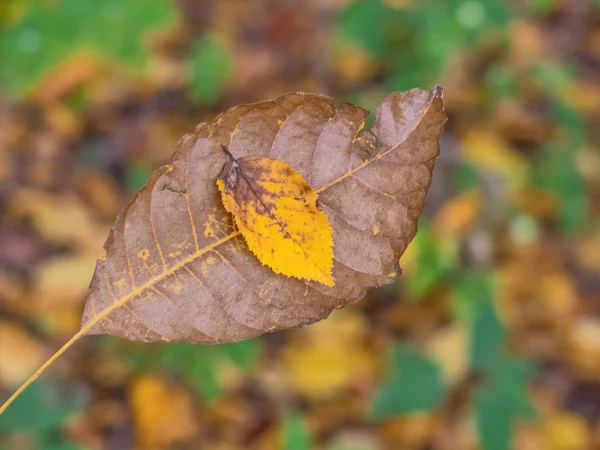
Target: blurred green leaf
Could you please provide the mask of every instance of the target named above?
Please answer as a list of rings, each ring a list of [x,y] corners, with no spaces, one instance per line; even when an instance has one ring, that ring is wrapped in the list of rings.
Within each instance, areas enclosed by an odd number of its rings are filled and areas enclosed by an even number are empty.
[[[374,419],[378,420],[391,416],[428,411],[435,409],[440,405],[444,397],[446,390],[442,380],[440,369],[437,364],[412,348],[401,346],[393,349],[389,358],[391,365],[391,372],[387,379],[380,388],[370,409],[369,415]]]
[[[550,60],[540,59],[533,62],[532,63],[529,70],[535,81],[545,90],[548,95],[553,96],[559,95],[561,90],[569,83],[574,81],[576,78],[576,74],[573,68],[563,64],[559,64]]]
[[[256,365],[261,353],[260,339],[256,338],[233,343],[210,346],[183,343],[153,344],[140,346],[133,344],[131,348],[125,350],[121,356],[133,371],[140,373],[151,373],[167,369],[178,373],[193,387],[200,398],[207,403],[211,403],[219,399],[223,391],[220,377],[222,369],[226,367],[236,369],[242,374],[249,372]],[[105,351],[114,354],[118,349],[106,347]]]
[[[247,372],[253,367],[260,355],[260,339],[250,339],[244,341],[216,346],[202,346],[190,344],[180,343],[163,346],[162,362],[165,366],[170,367],[179,372],[192,384],[203,399],[209,403],[218,399],[222,393],[222,388],[218,375],[219,365],[227,362],[238,368],[242,372]]]
[[[554,141],[535,155],[531,167],[531,177],[535,186],[550,192],[556,196],[558,203],[557,220],[563,231],[571,233],[581,230],[587,223],[589,212],[589,199],[584,179],[580,174],[577,167],[577,156],[579,151],[586,143],[587,135],[585,119],[572,108],[556,100],[553,106],[552,112],[556,122],[561,129]]]
[[[419,229],[412,243],[413,249],[415,253],[415,270],[410,275],[404,278],[404,284],[412,296],[421,297],[425,295],[435,288],[440,285],[457,263],[456,243],[451,241],[446,241],[440,240],[427,223],[421,222],[419,225]]]
[[[37,450],[84,450],[84,447],[75,442],[66,440],[59,436],[42,436],[38,441]]]
[[[423,0],[418,3],[418,7],[411,5],[398,5],[380,0],[359,0],[351,3],[340,13],[337,24],[337,35],[342,42],[350,42],[359,46],[377,60],[389,73],[387,90],[407,90],[417,86],[427,87],[436,83],[443,72],[450,57],[458,51],[478,45],[489,33],[506,25],[515,14],[512,5],[503,0]],[[504,73],[498,83],[505,91],[511,89],[509,73]]]
[[[152,172],[152,170],[148,167],[134,163],[128,165],[126,170],[125,177],[126,182],[128,190],[132,192],[136,192],[142,189],[149,179]]]
[[[517,418],[535,419],[537,415],[527,392],[527,387],[533,372],[533,365],[524,361],[508,358],[496,363],[494,368],[485,384],[476,390],[474,401],[474,407],[480,441],[486,450],[508,450],[512,448],[512,442]]]
[[[481,184],[481,177],[478,170],[474,165],[469,163],[465,161],[459,161],[456,167],[454,175],[454,182],[458,190],[461,192],[480,188]]]
[[[217,100],[221,92],[227,81],[232,69],[232,63],[228,51],[216,37],[209,36],[195,43],[191,50],[189,57],[189,62],[191,69],[191,85],[190,87],[193,100],[200,104],[212,104]]]
[[[551,12],[553,8],[557,5],[557,0],[527,0],[527,8],[535,14],[545,15]]]
[[[486,74],[486,84],[491,93],[495,98],[510,97],[514,97],[517,95],[518,87],[518,81],[517,76],[513,70],[507,66],[498,64],[492,66]]]
[[[49,70],[69,57],[79,52],[89,53],[118,62],[130,68],[139,68],[145,65],[149,55],[145,50],[145,38],[148,33],[165,27],[173,23],[176,16],[174,5],[168,0],[59,0],[52,2],[43,2],[36,0],[22,0],[21,6],[26,12],[17,19],[0,28],[0,53],[3,59],[0,69],[0,84],[10,96],[17,97],[27,93]]]
[[[309,450],[313,448],[311,437],[302,415],[295,411],[290,413],[289,413],[284,417],[283,428],[283,450]]]
[[[490,276],[484,272],[475,274],[468,274],[463,277],[463,281],[459,287],[459,295],[477,302],[471,322],[470,341],[470,359],[472,367],[479,370],[491,369],[503,354],[505,342],[506,332],[496,313],[493,302],[492,283]]]
[[[81,399],[72,391],[58,391],[50,382],[39,380],[22,393],[0,418],[0,432],[16,432],[23,431],[38,432],[47,431],[58,427],[71,416],[77,413],[83,406]]]
[[[536,414],[528,394],[527,389],[535,368],[532,363],[510,356],[506,350],[506,331],[494,308],[494,283],[489,273],[476,273],[464,274],[458,286],[459,296],[471,299],[470,303],[477,302],[471,318],[470,349],[471,368],[483,376],[483,382],[476,390],[474,400],[474,409],[480,441],[486,450],[510,450],[516,421],[520,417],[535,418]]]
[[[389,29],[388,25],[390,10],[383,4],[381,0],[360,0],[352,3],[340,13],[337,23],[340,37],[355,43],[372,55],[383,56],[388,45],[389,37]]]
[[[480,307],[482,299],[489,298],[489,274],[484,271],[463,271],[465,270],[454,273],[451,282],[453,288],[452,293],[452,305],[454,316],[463,322],[469,324],[473,325],[473,318]]]

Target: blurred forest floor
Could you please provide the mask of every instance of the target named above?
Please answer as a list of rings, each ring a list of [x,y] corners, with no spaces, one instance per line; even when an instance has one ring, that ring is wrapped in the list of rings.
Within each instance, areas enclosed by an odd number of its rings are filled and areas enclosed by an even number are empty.
[[[388,92],[443,84],[449,117],[429,199],[417,237],[401,260],[404,273],[397,283],[372,291],[368,297],[315,325],[229,345],[141,344],[108,337],[86,338],[66,354],[0,418],[1,450],[251,449],[406,450],[583,450],[600,448],[600,0],[316,0],[309,2],[286,0],[3,0],[0,4],[0,399],[7,396],[79,328],[84,295],[112,221],[157,166],[167,162],[181,136],[225,109],[238,104],[268,99],[289,91],[320,92],[373,110]]]

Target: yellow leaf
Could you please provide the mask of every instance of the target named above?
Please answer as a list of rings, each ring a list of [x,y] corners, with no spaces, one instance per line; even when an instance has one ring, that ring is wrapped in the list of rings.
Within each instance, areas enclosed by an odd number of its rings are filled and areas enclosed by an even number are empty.
[[[0,339],[2,351],[0,354],[0,383],[6,386],[16,385],[26,379],[28,374],[38,366],[44,359],[44,350],[42,345],[28,333],[14,323],[3,320],[0,324]]]
[[[339,310],[330,316],[328,320],[315,324],[295,335],[282,354],[282,368],[288,381],[295,391],[313,400],[322,400],[337,394],[342,390],[350,386],[368,382],[373,376],[376,355],[367,346],[364,341],[364,337],[367,332],[367,324],[361,316],[346,310]]]
[[[424,447],[439,426],[439,419],[435,414],[428,412],[416,413],[388,420],[383,423],[381,427],[381,433],[384,440],[390,448],[399,448],[409,450],[416,450]]]
[[[466,375],[468,368],[468,338],[466,330],[462,327],[456,325],[448,327],[436,333],[427,343],[427,349],[429,354],[440,366],[444,378],[449,385],[454,385],[459,382]]]
[[[590,448],[590,435],[588,426],[583,418],[571,413],[559,413],[545,421],[543,429],[543,434],[545,438],[545,448],[551,450],[557,450],[580,449]]]
[[[476,191],[466,191],[446,203],[436,217],[435,222],[436,231],[443,235],[450,236],[454,236],[469,230],[477,220],[483,207],[483,199],[481,194]]]
[[[570,339],[569,358],[577,368],[580,376],[586,376],[592,379],[597,379],[600,375],[600,320],[593,318],[582,318],[571,325]]]
[[[225,208],[229,212],[233,214],[237,227],[244,237],[249,248],[261,262],[277,273],[297,278],[317,281],[327,286],[334,286],[331,270],[333,266],[333,247],[332,230],[326,214],[317,208],[317,195],[300,174],[287,164],[279,160],[261,157],[244,157],[236,159],[229,155],[229,160],[217,182]]]
[[[503,177],[512,187],[517,187],[523,184],[526,174],[526,166],[525,161],[522,156],[518,153],[500,136],[494,133],[490,130],[482,129],[471,129],[464,134],[462,142],[462,154],[465,160],[478,167]]]
[[[185,443],[193,439],[198,433],[198,423],[195,417],[193,403],[189,395],[183,390],[169,383],[161,377],[148,376],[137,379],[131,387],[130,397],[137,438],[141,448],[148,449],[156,449],[171,448],[175,444]]]

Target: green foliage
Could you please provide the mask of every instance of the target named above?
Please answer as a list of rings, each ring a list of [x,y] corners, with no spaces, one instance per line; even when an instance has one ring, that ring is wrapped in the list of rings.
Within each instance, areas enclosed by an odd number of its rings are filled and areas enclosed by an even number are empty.
[[[474,401],[474,411],[480,440],[486,450],[510,450],[517,418],[524,418],[533,419],[537,417],[536,412],[529,399],[529,395],[526,388],[531,378],[533,371],[533,366],[529,362],[508,359],[496,363],[484,385],[476,390]]]
[[[454,316],[464,323],[473,323],[473,318],[477,311],[481,313],[482,299],[489,298],[491,294],[490,289],[490,274],[486,272],[476,271],[463,271],[455,274],[451,281],[453,286],[452,297],[452,305],[454,312]],[[471,344],[477,348],[471,348],[471,354],[480,352],[479,347],[486,345],[484,344]],[[486,329],[479,330],[476,325],[470,332],[486,334]],[[477,335],[472,337],[472,341],[477,342],[481,336]],[[495,311],[488,312],[495,318]]]
[[[506,349],[506,331],[493,306],[493,286],[491,277],[486,272],[463,278],[463,296],[466,292],[479,293],[479,303],[471,319],[470,348],[470,362],[472,369],[483,378],[482,384],[476,388],[473,407],[481,444],[487,450],[509,450],[511,446],[516,420],[520,418],[535,418],[536,414],[527,391],[527,387],[532,376],[534,367],[530,362],[510,356]]]
[[[0,67],[0,84],[11,97],[18,97],[27,93],[45,74],[49,70],[76,53],[90,53],[109,60],[114,60],[133,69],[143,67],[148,58],[144,41],[148,33],[161,29],[172,23],[176,15],[171,1],[164,0],[59,0],[52,2],[43,2],[36,0],[22,0],[20,7],[23,12],[19,14],[11,14],[7,22],[0,30],[0,51],[3,61]]]
[[[60,430],[65,421],[72,417],[82,410],[83,401],[74,390],[58,390],[55,386],[44,380],[38,380],[17,399],[14,403],[0,418],[0,433],[20,433],[25,432],[34,433],[35,450],[81,450],[82,447],[62,436]]]
[[[284,417],[283,428],[283,441],[282,450],[309,450],[313,448],[311,437],[308,429],[302,415],[295,411],[289,413]]]
[[[551,12],[553,7],[556,5],[556,0],[528,0],[526,5],[529,10],[534,13],[541,15],[545,15]]]
[[[557,215],[557,221],[564,232],[571,233],[582,230],[588,222],[589,204],[585,183],[577,168],[577,155],[585,144],[588,137],[585,119],[569,105],[565,104],[563,97],[566,87],[577,78],[572,68],[547,61],[537,61],[532,66],[531,70],[537,83],[553,96],[552,115],[558,130],[552,142],[535,155],[531,170],[531,177],[535,186],[551,193],[555,196],[558,202]]]
[[[127,168],[125,176],[126,183],[128,188],[131,192],[136,192],[140,190],[148,181],[152,172],[150,168],[148,167],[137,164],[130,164]]]
[[[179,372],[194,386],[196,390],[206,402],[213,402],[221,396],[223,387],[218,376],[218,370],[221,364],[230,364],[243,372],[249,371],[258,359],[260,351],[258,340],[254,339],[217,346],[201,346],[189,344],[172,344],[164,347],[162,358],[162,364]]]
[[[389,72],[388,90],[404,90],[419,86],[429,86],[435,83],[447,64],[448,58],[462,48],[471,47],[478,44],[486,34],[505,25],[513,15],[512,6],[503,0],[421,0],[418,7],[402,6],[392,7],[387,3],[380,0],[359,0],[352,3],[339,17],[337,32],[340,40],[358,45],[382,63]]]
[[[413,348],[400,346],[393,349],[388,359],[392,365],[390,375],[380,388],[371,407],[370,416],[375,419],[382,419],[391,416],[435,410],[442,402],[446,389],[442,381],[440,369],[435,363]]]
[[[0,432],[12,432],[25,431],[44,432],[51,431],[59,427],[65,420],[78,412],[82,406],[82,402],[73,391],[58,392],[56,388],[46,381],[42,380],[33,384],[20,395],[14,403],[0,418]]]
[[[536,413],[531,403],[527,389],[535,368],[531,362],[511,356],[506,349],[507,332],[495,310],[493,301],[495,289],[493,276],[487,271],[463,271],[454,275],[451,281],[454,286],[453,304],[459,319],[470,325],[469,361],[471,369],[483,381],[475,386],[472,408],[476,419],[480,441],[486,450],[507,450],[511,448],[516,420],[523,418],[535,419]],[[391,416],[433,410],[439,407],[447,390],[442,381],[439,366],[411,347],[396,347],[389,357],[392,367],[391,374],[382,385],[371,406],[371,417],[381,419]]]
[[[232,69],[229,54],[227,50],[218,39],[209,36],[196,42],[192,48],[189,57],[189,62],[191,69],[191,93],[193,100],[199,104],[211,104],[216,101],[227,81]]]
[[[487,71],[485,81],[488,89],[494,98],[513,98],[516,96],[518,89],[518,80],[517,75],[512,68],[502,65],[494,65]]]
[[[475,306],[475,312],[471,319],[470,344],[470,358],[471,366],[477,370],[490,370],[494,368],[497,361],[504,357],[504,344],[506,333],[505,329],[497,316],[492,302],[491,281],[488,274],[483,274],[466,275],[459,290],[464,297],[470,297],[479,303]],[[477,298],[469,294],[478,293]]]
[[[131,364],[133,369],[140,372],[154,372],[166,369],[171,370],[181,375],[196,391],[205,402],[210,403],[220,398],[224,387],[219,376],[222,369],[233,369],[245,373],[252,369],[260,356],[261,347],[259,339],[251,339],[243,341],[215,346],[206,346],[183,343],[157,344],[149,346],[137,347],[125,355],[127,361]]]
[[[389,9],[379,0],[372,1],[357,1],[349,5],[340,15],[338,21],[338,32],[342,39],[351,41],[359,45],[370,54],[377,56],[383,56],[390,51],[390,27],[393,26],[393,20],[397,20],[397,14],[390,15]]]
[[[460,161],[456,168],[455,175],[454,183],[458,191],[462,192],[474,189],[478,189],[481,185],[481,178],[479,172],[476,167],[469,163],[465,161]]]
[[[404,278],[406,288],[412,296],[419,298],[429,293],[446,279],[450,272],[457,265],[457,250],[455,242],[441,240],[426,223],[421,222],[416,236],[411,245],[416,256],[415,261],[415,270],[408,276]]]

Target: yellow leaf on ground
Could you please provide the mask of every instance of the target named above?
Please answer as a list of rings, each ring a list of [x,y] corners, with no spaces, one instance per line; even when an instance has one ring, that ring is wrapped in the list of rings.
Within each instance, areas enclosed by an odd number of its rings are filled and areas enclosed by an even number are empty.
[[[334,65],[334,69],[339,78],[338,78],[344,86],[353,86],[362,82],[372,76],[377,72],[378,66],[377,60],[370,54],[359,46],[346,42],[340,42],[335,50]]]
[[[596,380],[600,377],[600,320],[592,318],[581,318],[572,325],[570,336],[570,348],[569,357],[582,374]]]
[[[381,427],[381,433],[385,442],[388,444],[388,448],[395,448],[409,450],[417,450],[423,448],[431,438],[436,429],[439,425],[437,417],[433,414],[429,413],[417,413],[406,415],[405,417],[386,420]]]
[[[0,324],[0,383],[6,386],[12,386],[21,382],[29,376],[44,360],[43,348],[41,344],[30,335],[23,329],[15,324],[3,320]]]
[[[90,274],[94,269],[97,259],[95,253],[86,253],[79,255],[66,255],[48,259],[36,269],[33,277],[35,289],[33,293],[37,306],[43,309],[48,309],[62,305],[75,307],[79,310],[81,301],[85,298],[89,286]]]
[[[575,247],[575,257],[579,265],[583,268],[591,272],[596,271],[600,272],[600,233],[593,235],[580,237]]]
[[[86,294],[89,287],[90,279],[89,274],[94,270],[96,263],[96,254],[91,252],[85,252],[81,254],[69,255],[63,255],[48,259],[36,268],[32,275],[33,287],[29,293],[29,303],[35,308],[33,314],[40,325],[50,334],[57,334],[67,332],[75,332],[80,324],[80,305]]]
[[[490,130],[482,129],[470,129],[464,135],[462,141],[462,154],[465,160],[478,167],[503,177],[512,187],[522,185],[527,173],[526,163],[522,156],[513,149],[502,137]]]
[[[468,368],[468,338],[466,330],[457,325],[446,327],[446,328],[438,332],[427,342],[426,346],[428,353],[440,366],[443,375],[448,385],[453,385],[457,383],[466,375]]]
[[[466,231],[476,222],[482,209],[483,203],[483,199],[480,193],[476,191],[467,191],[460,194],[447,203],[436,216],[435,223],[435,228],[440,234],[453,236]]]
[[[9,216],[19,219],[28,219],[44,239],[62,245],[72,245],[79,249],[87,250],[91,252],[101,254],[99,250],[102,246],[107,227],[97,221],[88,207],[74,196],[68,195],[58,196],[35,190],[21,190],[14,195],[7,208]]]
[[[323,399],[334,395],[354,382],[360,383],[373,375],[375,364],[374,356],[363,341],[366,331],[366,324],[363,318],[356,314],[340,310],[332,314],[328,320],[313,325],[294,336],[294,340],[286,348],[283,354],[283,368],[290,383],[296,392],[315,400]]]
[[[198,432],[198,423],[195,419],[193,403],[189,394],[182,389],[169,383],[165,379],[155,376],[148,376],[137,379],[133,384],[130,393],[132,411],[136,434],[136,438],[140,447],[144,449],[154,449],[171,448],[175,444],[182,444],[195,438]]]
[[[545,443],[544,448],[548,450],[557,450],[586,449],[590,448],[590,430],[584,418],[573,413],[560,413],[544,421],[543,429],[544,441]]]
[[[331,273],[333,265],[333,247],[332,230],[326,214],[317,208],[317,195],[300,174],[287,164],[275,159],[260,157],[245,157],[236,159],[229,155],[229,159],[217,181],[225,209],[234,215],[236,225],[244,237],[249,248],[261,262],[277,273],[297,278],[317,281],[327,286],[335,285]]]

